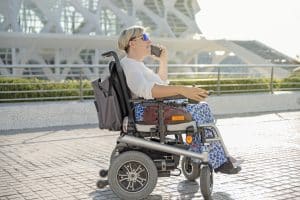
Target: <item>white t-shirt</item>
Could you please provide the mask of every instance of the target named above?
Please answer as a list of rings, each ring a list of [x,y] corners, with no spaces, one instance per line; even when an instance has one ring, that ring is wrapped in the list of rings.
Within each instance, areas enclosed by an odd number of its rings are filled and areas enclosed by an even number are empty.
[[[146,67],[144,63],[127,57],[126,55],[125,57],[120,60],[121,64],[126,77],[127,84],[129,88],[133,94],[139,97],[142,97],[146,99],[153,99],[151,91],[154,85],[154,84],[161,85],[167,85],[169,81],[164,81],[156,74],[150,69]]]

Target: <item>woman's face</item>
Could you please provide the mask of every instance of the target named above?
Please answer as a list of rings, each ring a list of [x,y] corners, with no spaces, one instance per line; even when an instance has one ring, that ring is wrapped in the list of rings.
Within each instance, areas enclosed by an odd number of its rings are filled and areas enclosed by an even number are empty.
[[[151,47],[150,46],[152,42],[151,41],[149,37],[146,33],[142,33],[144,34],[138,36],[131,40],[132,44],[132,49],[133,47],[134,51],[142,55],[146,56],[150,55],[151,51]]]

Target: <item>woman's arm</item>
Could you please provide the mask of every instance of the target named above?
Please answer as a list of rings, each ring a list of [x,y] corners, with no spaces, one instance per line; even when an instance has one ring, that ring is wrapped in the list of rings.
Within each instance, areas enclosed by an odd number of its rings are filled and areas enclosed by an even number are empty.
[[[195,87],[177,86],[172,86],[168,85],[168,86],[163,85],[159,85],[155,84],[152,88],[151,93],[152,91],[152,96],[155,98],[160,98],[172,96],[181,95],[186,97],[187,98],[192,99],[197,101],[201,101],[205,99],[208,95],[208,93],[206,90],[199,88]]]
[[[179,86],[172,86],[160,85],[154,84],[154,85],[151,90],[152,96],[154,98],[160,98],[179,95],[185,96],[187,98],[192,99],[197,101],[201,101],[205,99],[209,93],[205,90],[200,88],[191,87]],[[162,50],[160,57],[156,57],[154,56],[153,55],[154,59],[159,60],[160,64],[158,73],[157,73],[161,79],[161,80],[166,81],[168,77],[168,68],[167,64],[168,62],[168,58],[167,49],[163,46],[159,46]]]
[[[159,60],[160,64],[159,66],[158,73],[157,73],[161,79],[161,80],[166,81],[168,78],[168,56],[166,48],[163,46],[159,46],[162,50],[160,57],[156,57],[154,56],[156,60]]]

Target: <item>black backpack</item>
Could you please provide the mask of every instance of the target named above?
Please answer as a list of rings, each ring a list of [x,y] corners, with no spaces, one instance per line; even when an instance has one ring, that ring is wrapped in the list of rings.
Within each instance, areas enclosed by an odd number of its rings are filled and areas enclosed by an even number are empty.
[[[110,76],[101,81],[100,78],[92,82],[93,90],[94,88],[95,101],[94,101],[96,108],[98,116],[99,124],[99,129],[107,129],[115,131],[121,130],[124,117],[128,116],[131,121],[133,117],[132,106],[129,100],[131,97],[130,91],[126,83],[126,78],[122,69],[119,62],[117,55],[113,52],[107,52],[108,56],[113,56],[116,61],[110,61],[109,68]]]
[[[92,82],[93,90],[94,88],[95,101],[94,101],[96,108],[98,116],[99,124],[99,128],[102,129],[107,129],[115,131],[119,131],[121,127],[122,123],[122,118],[119,104],[116,93],[112,85],[111,77],[107,77],[106,79],[101,82],[100,78]]]

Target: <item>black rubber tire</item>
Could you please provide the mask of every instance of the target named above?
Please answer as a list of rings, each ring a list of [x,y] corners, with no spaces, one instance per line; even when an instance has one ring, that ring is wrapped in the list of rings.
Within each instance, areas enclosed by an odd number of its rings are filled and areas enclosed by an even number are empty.
[[[213,188],[213,172],[211,168],[207,165],[203,165],[205,166],[202,166],[200,176],[200,188],[202,195],[203,196],[205,200],[210,200]]]
[[[117,154],[117,150],[116,147],[115,147],[112,152],[110,158],[110,166],[114,160],[119,154],[118,152]]]
[[[143,153],[135,151],[128,151],[123,153],[122,153],[117,157],[115,158],[110,167],[108,174],[108,179],[110,187],[116,195],[122,199],[141,199],[145,198],[153,191],[155,187],[157,182],[158,174],[157,169],[154,163],[150,157]]]
[[[201,172],[200,166],[199,164],[192,162],[191,158],[185,156],[182,158],[181,165],[182,171],[187,180],[191,181],[195,181],[196,179],[200,177],[200,170]]]
[[[105,170],[103,169],[99,171],[99,176],[103,178],[105,178],[108,174],[108,170]]]
[[[98,180],[96,184],[99,189],[101,189],[107,186],[108,185],[108,181],[106,180]]]

